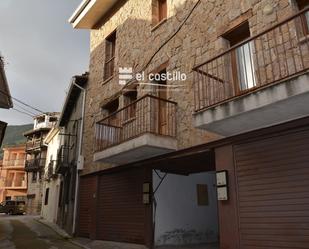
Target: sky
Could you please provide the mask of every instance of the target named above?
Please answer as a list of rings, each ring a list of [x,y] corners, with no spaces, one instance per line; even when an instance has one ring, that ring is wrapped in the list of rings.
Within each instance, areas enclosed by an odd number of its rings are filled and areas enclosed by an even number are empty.
[[[65,96],[67,90],[72,76],[84,73],[88,70],[89,58],[89,31],[85,30],[74,30],[68,22],[69,18],[76,8],[80,4],[81,0],[0,0],[0,54],[4,57],[6,74],[12,96],[45,112],[61,111]],[[0,109],[0,120],[6,122],[10,125],[17,125],[21,124],[32,123],[33,119],[30,116],[22,114],[14,110],[6,110]],[[19,103],[14,102],[14,108],[23,111]]]

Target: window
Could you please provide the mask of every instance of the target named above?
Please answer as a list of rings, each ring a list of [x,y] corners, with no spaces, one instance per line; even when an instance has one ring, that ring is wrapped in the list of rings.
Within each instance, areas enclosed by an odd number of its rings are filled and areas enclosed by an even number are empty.
[[[158,130],[159,134],[164,135],[167,133],[168,127],[168,106],[166,101],[163,100],[167,99],[167,87],[166,72],[166,68],[159,70],[160,80],[155,80],[155,81],[158,85],[155,90],[156,90],[157,94],[156,94],[159,98],[156,102],[155,106],[158,106]]]
[[[32,181],[33,183],[37,182],[37,172],[32,172]]]
[[[155,25],[159,23],[167,18],[167,0],[153,0],[152,8],[153,20],[153,24]]]
[[[137,92],[135,88],[134,90],[130,90],[130,91],[124,94],[124,105],[127,106],[127,107],[124,114],[125,115],[124,119],[125,121],[130,120],[134,118],[135,118],[136,112],[136,103],[134,103],[137,99]],[[133,103],[135,104],[132,104]]]
[[[208,190],[208,186],[205,184],[197,184],[197,202],[198,206],[208,206],[209,202]]]
[[[45,196],[44,205],[48,205],[49,193],[49,188],[47,188],[45,194]]]
[[[309,34],[309,11],[306,11],[301,17],[301,23],[304,34],[307,35]],[[299,10],[302,10],[308,7],[309,5],[309,4],[308,0],[296,0],[297,4]]]
[[[113,76],[114,72],[115,53],[116,43],[116,31],[114,32],[106,38],[105,58],[104,76],[104,80],[107,80]]]
[[[232,71],[233,81],[235,86],[236,92],[241,92],[252,88],[256,86],[255,72],[253,58],[253,48],[254,44],[252,42],[248,42],[237,48],[231,53]],[[249,23],[247,21],[222,36],[229,41],[230,47],[237,45],[245,40],[250,37]]]

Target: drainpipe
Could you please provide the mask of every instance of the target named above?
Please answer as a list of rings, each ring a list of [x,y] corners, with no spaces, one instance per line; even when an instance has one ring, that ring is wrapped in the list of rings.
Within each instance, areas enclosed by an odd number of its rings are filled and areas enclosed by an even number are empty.
[[[82,107],[81,122],[79,140],[79,145],[78,158],[81,156],[82,148],[83,135],[84,123],[85,109],[86,93],[86,89],[80,86],[73,81],[73,84],[82,91],[83,95]],[[76,227],[77,211],[77,207],[78,203],[77,201],[78,197],[79,183],[79,170],[76,168],[75,194],[74,203],[73,222],[72,230],[72,234],[74,235],[76,231]]]

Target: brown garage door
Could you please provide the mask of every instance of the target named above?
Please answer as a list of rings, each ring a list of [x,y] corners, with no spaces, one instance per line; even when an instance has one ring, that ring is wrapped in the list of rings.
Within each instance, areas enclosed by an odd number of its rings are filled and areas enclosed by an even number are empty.
[[[240,239],[241,249],[276,249],[283,248],[288,249],[309,248],[309,131],[300,131],[296,133],[282,136],[274,137],[249,143],[234,146],[238,187],[240,231]]]
[[[96,212],[94,195],[96,192],[96,177],[94,176],[89,176],[85,177],[81,177],[80,181],[79,198],[79,215],[78,219],[79,223],[78,222],[79,228],[79,236],[84,237],[90,237],[91,230],[92,216],[93,212]]]
[[[135,169],[127,171],[104,175],[100,176],[99,183],[99,194],[98,198],[99,202],[98,225],[98,239],[103,240],[123,242],[128,242],[141,244],[145,244],[145,206],[142,201],[143,171]]]

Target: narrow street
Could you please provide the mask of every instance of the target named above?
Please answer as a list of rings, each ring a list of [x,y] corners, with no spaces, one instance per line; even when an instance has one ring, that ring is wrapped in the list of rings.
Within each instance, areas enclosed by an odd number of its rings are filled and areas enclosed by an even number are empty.
[[[0,249],[4,248],[9,249],[33,249],[31,248],[40,249],[81,249],[77,246],[64,239],[52,230],[51,229],[35,220],[35,217],[31,216],[12,216],[0,214]]]

